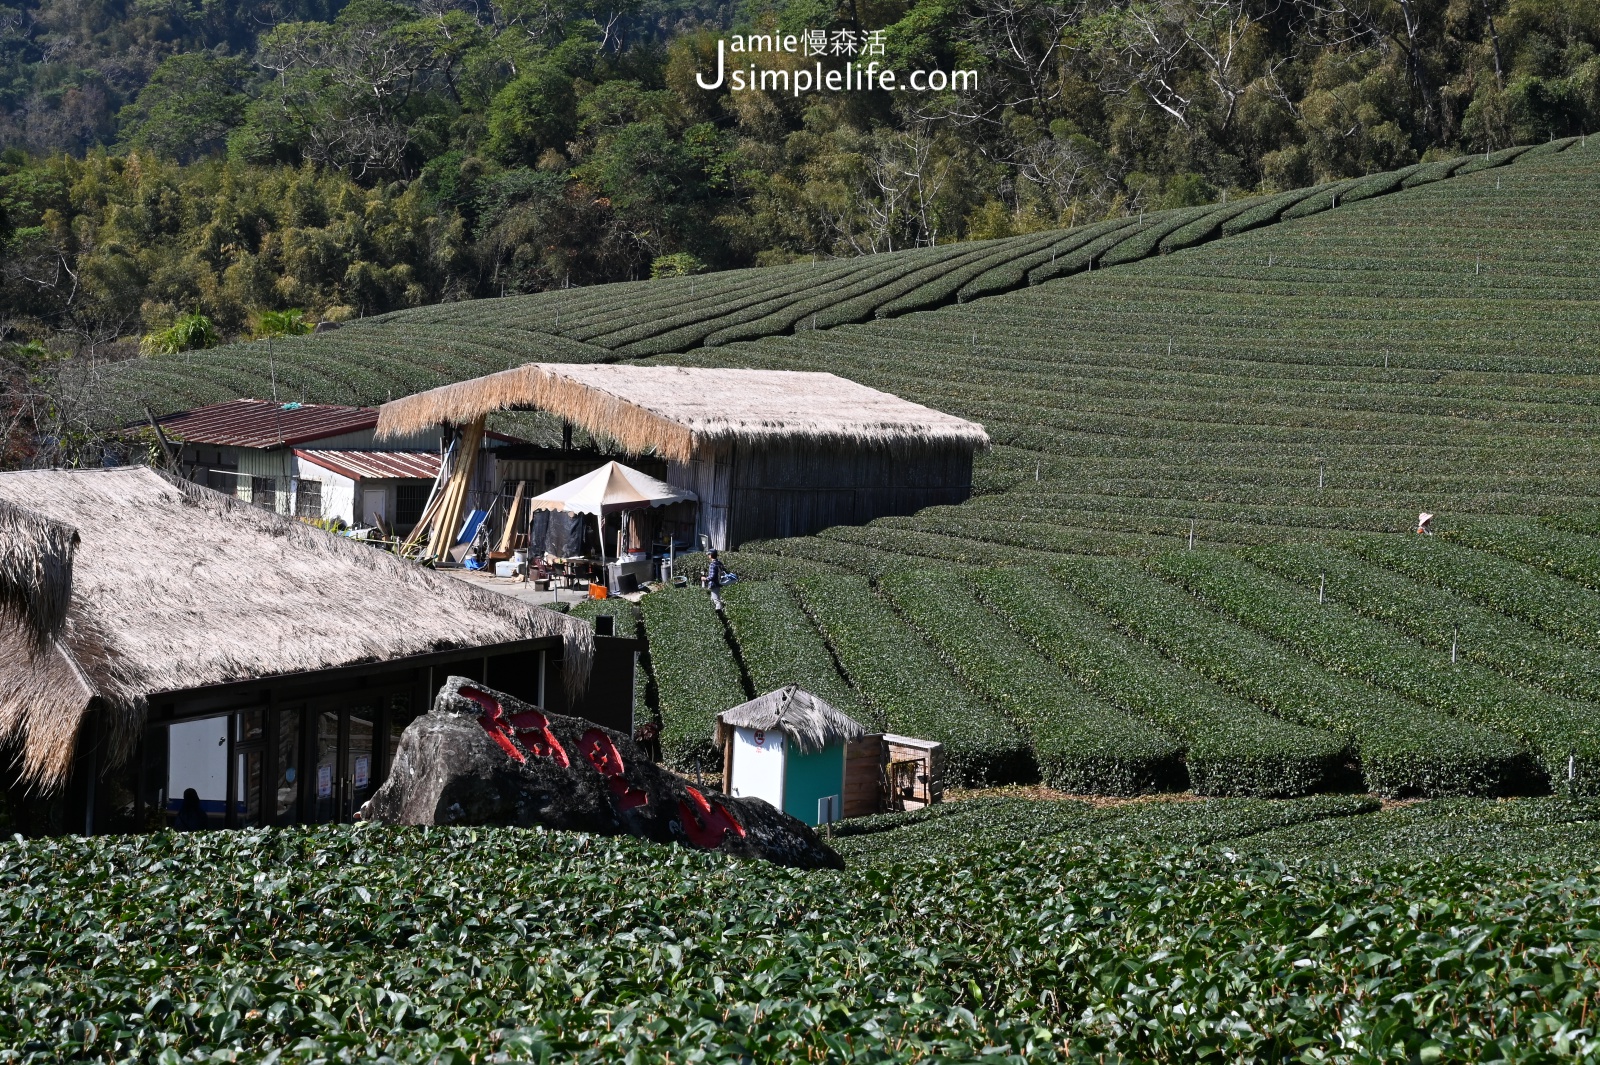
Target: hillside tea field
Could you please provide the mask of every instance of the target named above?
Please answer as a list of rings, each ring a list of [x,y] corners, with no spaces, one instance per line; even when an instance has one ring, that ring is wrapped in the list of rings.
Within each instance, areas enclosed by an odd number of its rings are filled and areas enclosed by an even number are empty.
[[[885,551],[859,553],[826,537],[767,544],[725,556],[741,580],[728,601],[782,603],[785,621],[759,627],[733,607],[725,631],[702,591],[647,595],[647,624],[653,663],[694,662],[702,678],[729,677],[727,700],[743,670],[762,688],[795,682],[829,694],[874,728],[938,739],[946,745],[950,783],[973,786],[1037,780],[1067,792],[1119,795],[1188,790],[1204,795],[1282,797],[1356,789],[1391,796],[1600,795],[1600,555],[1589,518],[1556,515],[1542,520],[1483,518],[1437,535],[1337,534],[1323,542],[1227,549],[1204,545],[1134,558],[1044,555],[1002,566],[938,565]],[[710,743],[711,697],[663,696],[657,709],[667,727],[666,755],[683,765]],[[776,664],[768,647],[775,632],[795,651]]]
[[[846,872],[802,873],[634,841],[538,831],[354,827],[0,843],[0,1041],[7,1061],[391,1060],[396,1061],[1158,1061],[1550,1061],[1600,1053],[1590,1021],[1599,991],[1595,806],[1550,800],[1431,803],[1379,813],[1370,799],[1328,798],[1275,803],[1252,800],[1140,803],[1108,809],[1081,804],[986,799],[841,825]]]
[[[1280,194],[965,245],[408,310],[266,349],[260,344],[118,364],[105,371],[112,406],[160,409],[268,390],[308,400],[372,402],[537,358],[829,371],[985,424],[997,446],[978,458],[970,501],[795,539],[738,545],[725,618],[694,589],[647,595],[639,612],[649,649],[639,714],[660,717],[664,753],[682,769],[717,766],[711,728],[716,712],[785,683],[805,684],[872,727],[941,740],[952,785],[1040,781],[1072,793],[1290,797],[1357,790],[1389,797],[1600,795],[1600,204],[1600,152],[1581,138],[1418,166]],[[1422,511],[1437,513],[1438,537],[1405,535]]]

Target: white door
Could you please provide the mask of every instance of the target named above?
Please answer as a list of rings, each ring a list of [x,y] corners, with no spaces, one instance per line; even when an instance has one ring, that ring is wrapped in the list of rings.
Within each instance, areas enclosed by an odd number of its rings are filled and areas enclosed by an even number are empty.
[[[784,794],[785,738],[783,732],[735,728],[733,740],[734,745],[730,786],[734,797],[761,798],[778,810],[783,810]]]
[[[381,521],[387,524],[388,519],[387,510],[388,493],[386,489],[369,489],[363,489],[362,496],[363,500],[362,517],[363,524],[369,526],[377,525]]]

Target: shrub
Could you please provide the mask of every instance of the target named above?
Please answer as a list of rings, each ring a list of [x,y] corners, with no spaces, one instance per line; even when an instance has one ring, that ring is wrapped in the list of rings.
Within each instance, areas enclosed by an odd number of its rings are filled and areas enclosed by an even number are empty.
[[[1004,631],[1002,622],[978,600],[969,575],[956,571],[903,570],[885,574],[881,584],[886,594],[967,682],[1016,723],[1028,735],[1043,782],[1066,791],[1105,794],[1136,794],[1183,786],[1180,744],[1167,733],[1120,710],[1082,688],[1051,663]]]
[[[1327,732],[1289,724],[1237,698],[1113,628],[1106,619],[1039,570],[999,569],[978,574],[978,588],[988,605],[1077,681],[1124,709],[1148,719],[1183,740],[1189,780],[1196,793],[1212,795],[1294,796],[1325,789],[1336,782],[1347,756],[1346,743]]]
[[[679,767],[691,767],[698,756],[703,765],[721,765],[714,743],[715,715],[748,699],[739,668],[726,639],[722,623],[704,592],[694,589],[657,591],[644,596],[640,604],[649,641],[652,672],[657,692],[662,726],[661,741],[663,758]]]
[[[1208,612],[1191,596],[1128,563],[1116,559],[1063,562],[1052,569],[1079,595],[1181,664],[1287,721],[1330,731],[1354,745],[1368,789],[1382,795],[1496,795],[1527,785],[1528,759],[1518,743],[1511,738],[1433,713],[1402,698],[1382,694],[1331,673],[1266,638]]]
[[[985,786],[1024,779],[1033,763],[1025,740],[1014,725],[959,680],[928,645],[875,592],[865,577],[811,568],[792,579],[807,611],[816,621],[854,687],[863,695],[880,726],[893,733],[936,740],[944,745],[946,783],[959,786]]]

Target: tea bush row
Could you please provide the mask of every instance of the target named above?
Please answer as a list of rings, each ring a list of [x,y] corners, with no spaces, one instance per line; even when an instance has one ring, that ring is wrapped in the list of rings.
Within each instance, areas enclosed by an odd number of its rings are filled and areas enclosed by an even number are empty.
[[[1064,561],[1051,568],[1073,591],[1169,657],[1217,683],[1225,689],[1291,723],[1326,730],[1352,744],[1367,789],[1382,795],[1491,795],[1527,789],[1530,767],[1526,753],[1514,738],[1463,722],[1339,676],[1263,636],[1209,612],[1190,595],[1165,583],[1130,561],[1081,559]]]
[[[945,780],[948,785],[975,787],[1024,780],[1033,763],[1025,738],[1012,723],[959,680],[938,656],[873,589],[866,577],[811,568],[792,579],[809,615],[816,621],[852,684],[872,709],[876,723],[890,733],[939,740],[944,746]]]
[[[674,589],[648,594],[640,601],[662,724],[661,751],[668,761],[681,767],[693,766],[697,757],[703,765],[720,765],[720,758],[713,743],[716,714],[748,699],[739,666],[728,645],[721,619],[712,608],[707,595],[696,589]]]
[[[1291,725],[1235,697],[1110,626],[1108,620],[1039,571],[1011,568],[982,572],[977,585],[986,603],[1073,678],[1123,709],[1146,718],[1182,740],[1190,788],[1202,795],[1296,796],[1338,787],[1348,752],[1344,741],[1326,731]]]
[[[1562,781],[1570,769],[1575,776],[1563,785],[1580,794],[1600,789],[1595,758],[1600,757],[1600,708],[1523,686],[1473,662],[1450,658],[1449,648],[1430,648],[1416,643],[1383,622],[1364,617],[1342,604],[1319,601],[1318,594],[1271,576],[1249,562],[1220,552],[1183,552],[1155,557],[1150,563],[1157,572],[1176,580],[1206,604],[1277,640],[1336,673],[1361,680],[1456,717],[1521,739],[1537,757],[1550,781]]]
[[[907,570],[888,573],[880,580],[882,590],[963,678],[1018,725],[1028,737],[1043,781],[1053,787],[1079,793],[1130,794],[1170,789],[1182,785],[1181,745],[1169,734],[1117,708],[1070,680],[1056,665],[1002,631],[1002,621],[980,603],[967,576],[954,571]]]

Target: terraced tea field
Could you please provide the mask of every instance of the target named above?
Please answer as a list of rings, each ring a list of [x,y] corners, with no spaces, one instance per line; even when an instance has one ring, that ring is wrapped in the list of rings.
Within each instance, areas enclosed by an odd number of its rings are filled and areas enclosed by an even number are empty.
[[[790,604],[778,631],[790,646],[816,648],[758,673],[743,667],[749,618],[723,629],[703,592],[685,589],[646,596],[653,662],[695,662],[705,677],[749,675],[743,694],[794,682],[828,693],[872,727],[939,739],[947,745],[953,782],[972,786],[1035,779],[1068,792],[1114,794],[1188,790],[1207,795],[1288,796],[1356,788],[1392,797],[1561,793],[1600,795],[1600,582],[1577,580],[1448,532],[1436,537],[1349,533],[1327,542],[1229,550],[1204,546],[1129,559],[1074,555],[1000,567],[941,565],[884,552],[858,553],[812,538],[817,557],[801,559],[754,550],[725,556],[742,581],[724,595],[729,602],[778,600]],[[1530,526],[1561,547],[1539,561],[1592,559],[1600,539],[1559,529],[1565,519],[1510,520],[1506,536],[1495,536],[1497,519],[1478,519],[1471,535],[1489,545],[1510,543],[1525,554]],[[670,757],[682,762],[705,751],[713,705],[738,693],[661,701]]]
[[[113,367],[117,402],[165,408],[263,390],[274,373],[281,396],[366,403],[535,358],[827,370],[983,423],[997,444],[978,464],[972,501],[800,539],[743,545],[734,568],[755,580],[731,590],[724,620],[694,591],[649,595],[641,614],[651,649],[650,704],[676,762],[715,764],[709,728],[716,710],[785,682],[803,682],[874,725],[945,741],[953,778],[971,785],[1037,779],[1070,791],[1265,796],[1364,788],[1390,797],[1600,792],[1600,491],[1600,149],[1569,141],[1417,167],[1292,193],[1021,237],[884,256],[417,309],[277,346],[270,362],[260,343]],[[1422,510],[1437,513],[1441,537],[1402,536]]]
[[[137,420],[146,404],[159,413],[245,395],[279,397],[307,402],[373,403],[530,361],[605,361],[664,355],[780,335],[825,332],[852,323],[895,318],[1197,246],[1275,223],[1283,216],[1305,217],[1365,199],[1402,193],[1401,180],[1455,185],[1468,179],[1453,175],[1479,167],[1509,173],[1573,148],[1573,141],[1557,141],[1388,175],[1205,207],[1117,219],[1079,228],[858,258],[572,290],[414,309],[350,323],[335,334],[242,345],[115,364],[105,370],[103,398],[108,419]]]

